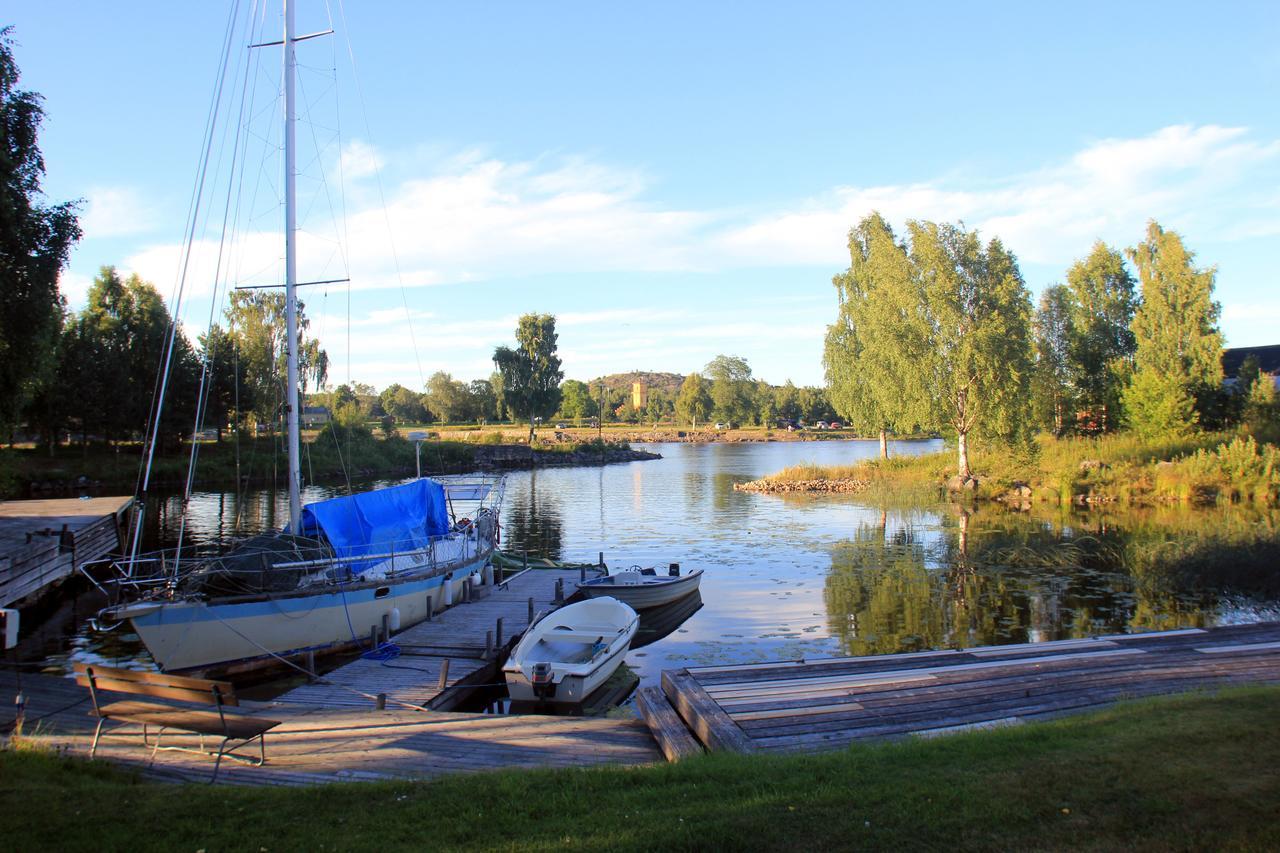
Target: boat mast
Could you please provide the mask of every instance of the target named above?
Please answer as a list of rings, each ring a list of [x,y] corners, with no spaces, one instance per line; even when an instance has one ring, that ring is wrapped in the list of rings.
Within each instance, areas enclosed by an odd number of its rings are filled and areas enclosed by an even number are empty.
[[[288,440],[289,532],[299,534],[301,507],[300,494],[301,472],[298,386],[299,378],[296,282],[295,141],[295,7],[294,0],[284,0],[284,96],[285,116],[284,139],[285,235],[285,282],[287,329],[287,387],[286,410]]]

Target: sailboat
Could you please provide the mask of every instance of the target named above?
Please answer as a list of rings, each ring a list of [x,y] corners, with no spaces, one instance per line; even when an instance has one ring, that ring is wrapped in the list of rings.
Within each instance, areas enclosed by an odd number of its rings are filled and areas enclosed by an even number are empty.
[[[117,563],[116,587],[125,599],[100,612],[100,621],[130,623],[162,671],[234,674],[306,655],[374,645],[390,633],[423,620],[460,597],[468,584],[492,578],[489,561],[498,536],[498,509],[485,501],[501,492],[490,483],[447,484],[420,477],[400,485],[309,504],[301,504],[301,474],[295,163],[295,43],[312,36],[295,35],[295,2],[285,0],[283,41],[284,63],[284,199],[287,378],[286,395],[289,524],[285,530],[252,538],[215,557],[138,556],[140,519],[135,519],[130,557]],[[451,508],[457,500],[476,504],[470,518],[452,520]]]

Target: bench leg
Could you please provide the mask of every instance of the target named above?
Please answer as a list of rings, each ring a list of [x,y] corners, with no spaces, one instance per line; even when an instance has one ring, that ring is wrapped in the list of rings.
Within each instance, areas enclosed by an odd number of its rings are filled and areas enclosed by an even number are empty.
[[[91,746],[90,759],[94,758],[96,753],[96,749],[98,745],[101,732],[107,718],[103,717],[100,717],[96,728],[92,744]]]
[[[218,751],[212,776],[210,780],[210,784],[215,784],[221,761],[223,757],[226,745],[231,738],[223,738]]]

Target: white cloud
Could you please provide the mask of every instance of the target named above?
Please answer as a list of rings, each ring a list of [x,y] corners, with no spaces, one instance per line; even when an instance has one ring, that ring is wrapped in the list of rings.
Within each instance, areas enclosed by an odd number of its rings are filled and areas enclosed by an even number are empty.
[[[386,208],[357,193],[343,233],[348,252],[343,256],[333,227],[304,222],[300,242],[300,280],[351,276],[353,288],[417,287],[515,276],[596,272],[698,271],[801,264],[835,267],[844,265],[847,230],[873,209],[899,225],[909,218],[964,222],[1004,241],[1024,262],[1066,264],[1098,238],[1123,245],[1134,239],[1149,217],[1176,228],[1195,228],[1195,239],[1238,239],[1280,231],[1280,200],[1273,188],[1280,175],[1280,141],[1258,142],[1243,128],[1178,125],[1134,139],[1100,139],[1061,161],[1024,174],[991,178],[953,176],[909,184],[842,186],[784,209],[744,216],[739,211],[670,209],[646,198],[647,183],[640,173],[575,158],[509,163],[473,150],[435,164],[435,171],[389,188]],[[241,239],[249,257],[236,268],[236,280],[280,280],[280,236],[262,230]],[[135,254],[128,263],[156,282],[173,280],[178,248],[159,246]],[[212,244],[199,244],[189,280],[198,288],[209,288],[216,253]],[[350,143],[343,155],[350,173],[379,160],[364,143]]]
[[[107,238],[134,235],[153,230],[157,220],[156,211],[141,196],[137,190],[129,187],[93,187],[88,191],[86,208],[79,218],[85,239]]]
[[[910,218],[966,222],[990,237],[999,236],[1020,258],[1031,262],[1064,264],[1085,252],[1096,238],[1123,245],[1135,239],[1149,217],[1177,228],[1195,224],[1200,238],[1239,239],[1280,226],[1280,199],[1257,187],[1274,186],[1280,164],[1280,141],[1251,141],[1245,128],[1170,126],[1137,139],[1111,139],[1095,142],[1065,161],[1029,173],[996,179],[942,180],[917,184],[837,188],[826,195],[728,231],[719,238],[725,252],[746,262],[843,264],[846,231],[874,209],[899,224]],[[1240,208],[1251,211],[1248,230],[1240,229]]]

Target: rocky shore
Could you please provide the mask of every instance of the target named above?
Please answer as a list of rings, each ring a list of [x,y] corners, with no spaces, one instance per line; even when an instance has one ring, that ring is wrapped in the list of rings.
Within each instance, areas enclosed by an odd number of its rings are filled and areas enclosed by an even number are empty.
[[[852,479],[775,481],[766,478],[733,485],[734,490],[759,493],[854,493],[864,491],[869,485],[869,481]]]
[[[592,448],[561,451],[557,450],[531,450],[525,445],[477,445],[474,450],[476,467],[487,470],[517,470],[542,467],[588,466],[661,459],[661,454],[623,447]]]

